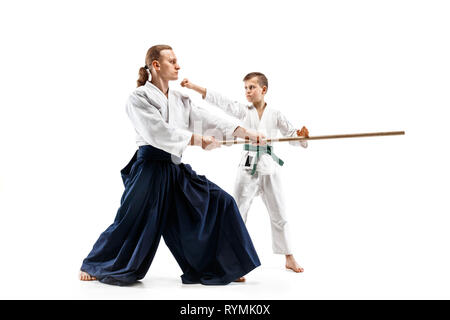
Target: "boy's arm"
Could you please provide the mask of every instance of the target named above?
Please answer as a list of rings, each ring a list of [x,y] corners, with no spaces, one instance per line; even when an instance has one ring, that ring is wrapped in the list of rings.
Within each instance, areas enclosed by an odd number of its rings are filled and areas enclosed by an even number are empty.
[[[195,133],[198,133],[202,135],[206,134],[209,136],[217,137],[220,139],[227,140],[236,137],[244,139],[248,139],[255,143],[263,145],[266,144],[264,140],[266,137],[262,134],[254,130],[244,128],[238,120],[229,120],[219,116],[206,109],[197,106],[193,104],[189,97],[185,97],[188,99],[188,105],[190,106],[189,129]]]
[[[230,115],[239,119],[242,120],[246,117],[247,106],[238,102],[230,100],[230,99],[216,92],[207,89],[197,85],[193,83],[187,79],[185,79],[181,82],[181,86],[186,88],[191,89],[201,94],[203,99],[212,104],[220,108]]]
[[[204,88],[191,82],[187,79],[185,79],[181,82],[181,86],[186,88],[191,89],[201,94],[203,99],[205,99],[207,92],[206,88]]]
[[[277,122],[278,128],[283,136],[289,137],[304,136],[308,137],[309,133],[306,127],[304,127],[300,130],[296,129],[287,119],[282,113],[278,111],[277,114]],[[301,145],[302,147],[306,148],[308,145],[307,141],[290,141],[288,142],[292,145],[297,146]]]

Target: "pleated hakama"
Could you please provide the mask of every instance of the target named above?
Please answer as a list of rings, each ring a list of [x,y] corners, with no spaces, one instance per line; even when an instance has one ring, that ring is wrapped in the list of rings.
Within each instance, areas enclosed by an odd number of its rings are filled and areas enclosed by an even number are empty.
[[[189,164],[174,164],[170,154],[152,146],[141,146],[121,173],[125,188],[114,222],[99,237],[88,256],[84,259],[81,269],[105,283],[117,285],[125,285],[133,283],[145,277],[156,252],[161,236],[178,263],[183,273],[181,277],[183,283],[189,284],[198,283],[209,285],[225,285],[246,274],[261,264],[233,197],[203,176],[196,174]]]

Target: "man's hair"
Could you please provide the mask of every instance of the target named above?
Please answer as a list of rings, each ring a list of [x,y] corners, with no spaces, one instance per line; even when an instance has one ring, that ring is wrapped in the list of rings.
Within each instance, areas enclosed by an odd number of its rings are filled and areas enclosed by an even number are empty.
[[[265,86],[268,88],[268,80],[266,76],[262,73],[258,72],[250,72],[252,73],[248,73],[243,79],[243,81],[247,81],[255,77],[257,77],[258,84],[262,87]]]

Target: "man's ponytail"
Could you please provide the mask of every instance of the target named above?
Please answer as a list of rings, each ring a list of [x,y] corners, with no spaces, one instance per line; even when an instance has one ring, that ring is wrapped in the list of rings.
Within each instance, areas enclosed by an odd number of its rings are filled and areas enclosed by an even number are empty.
[[[149,78],[149,74],[148,70],[144,67],[141,67],[139,70],[139,77],[137,81],[137,87],[143,86],[147,82]]]

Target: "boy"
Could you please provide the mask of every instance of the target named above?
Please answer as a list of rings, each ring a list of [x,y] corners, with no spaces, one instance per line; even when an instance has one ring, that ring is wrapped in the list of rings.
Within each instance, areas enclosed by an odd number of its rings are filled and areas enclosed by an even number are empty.
[[[281,188],[281,179],[277,168],[282,165],[283,161],[275,156],[272,151],[272,145],[263,146],[245,145],[235,184],[234,196],[243,219],[246,223],[248,211],[253,200],[257,195],[261,196],[270,216],[272,235],[272,244],[273,252],[277,254],[284,254],[286,258],[286,268],[298,273],[305,271],[295,260],[289,243],[283,196],[283,192]],[[181,86],[194,90],[202,95],[203,99],[210,103],[219,107],[229,114],[243,121],[246,128],[253,129],[264,134],[268,137],[275,137],[279,129],[283,136],[300,136],[309,137],[309,132],[305,126],[300,130],[295,129],[279,111],[268,107],[264,99],[268,89],[268,80],[264,74],[257,72],[253,72],[246,75],[244,79],[246,98],[252,105],[245,105],[231,100],[218,93],[199,86],[185,79],[181,82]],[[290,144],[307,147],[307,141],[294,141]]]

